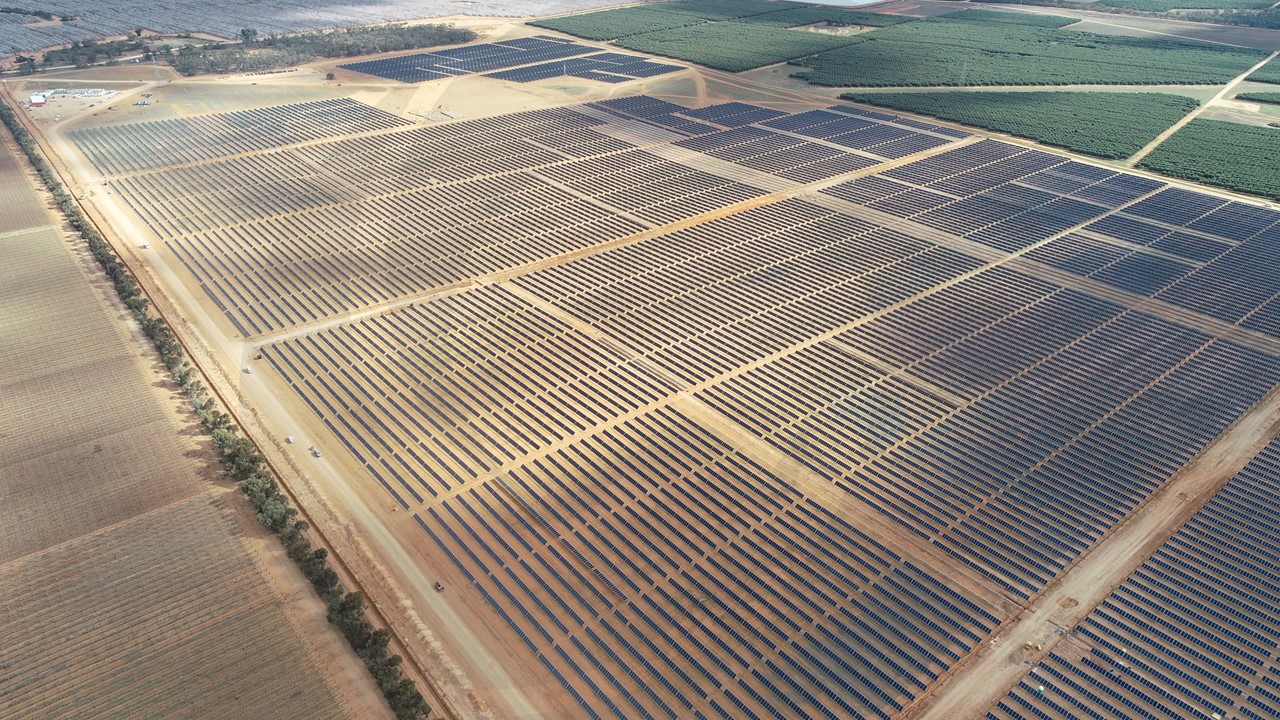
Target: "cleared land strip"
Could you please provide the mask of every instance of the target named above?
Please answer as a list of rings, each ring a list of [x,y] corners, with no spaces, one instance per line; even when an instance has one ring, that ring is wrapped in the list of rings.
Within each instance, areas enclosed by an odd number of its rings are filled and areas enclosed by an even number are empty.
[[[1085,21],[1104,26],[1117,28],[1134,31],[1146,34],[1204,43],[1243,48],[1248,46],[1193,37],[1174,33],[1170,33],[1132,26],[1113,22],[1109,22],[1091,18]]]
[[[1082,8],[1052,7],[1039,7],[1014,4],[973,2],[971,7],[1011,12],[1019,12],[1036,15],[1054,15],[1074,18],[1079,21],[1158,35],[1169,29],[1187,31],[1174,36],[1195,42],[1231,46],[1239,46],[1265,50],[1275,49],[1280,40],[1280,33],[1268,28],[1255,28],[1236,25],[1221,25],[1163,17],[1124,17],[1116,13]],[[935,6],[947,6],[950,2],[935,0],[924,0],[920,4]],[[1116,20],[1123,20],[1125,24],[1118,24]],[[1224,40],[1212,40],[1220,36]]]
[[[949,720],[979,717],[1027,672],[1026,658],[1034,662],[1047,655],[1069,630],[1091,612],[1102,600],[1246,464],[1276,434],[1280,417],[1280,391],[1273,391],[1267,398],[1206,450],[1204,454],[1154,493],[1144,506],[1124,520],[1086,556],[1053,582],[1042,596],[964,662],[905,714],[915,720]],[[1029,653],[1023,650],[1028,642],[1041,648]]]
[[[1264,59],[1228,83],[1212,98],[1185,116],[1172,126],[1160,134],[1137,153],[1128,159],[1126,165],[1130,167],[1136,166],[1144,158],[1170,137],[1227,95],[1231,91],[1250,76],[1277,56],[1280,51],[1270,54]]]

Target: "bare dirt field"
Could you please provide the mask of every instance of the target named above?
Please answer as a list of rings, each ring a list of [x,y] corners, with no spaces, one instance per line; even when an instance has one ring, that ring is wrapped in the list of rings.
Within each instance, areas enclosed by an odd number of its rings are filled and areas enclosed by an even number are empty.
[[[827,98],[718,73],[694,71],[621,87],[567,79],[518,84],[466,76],[411,87],[344,76],[345,103],[311,76],[248,87],[239,79],[171,83],[167,124],[105,127],[90,115],[45,128],[62,167],[247,428],[339,548],[404,643],[460,716],[493,718],[896,714],[982,679],[991,637],[1032,637],[1042,614],[1078,618],[1271,433],[1272,406],[1255,407],[1276,384],[1276,334],[1243,318],[1269,311],[1270,293],[1242,296],[1239,317],[1211,303],[1230,294],[1208,267],[1280,220],[1264,208],[917,120],[828,106]],[[430,123],[414,114],[443,106],[459,119]],[[271,108],[271,98],[328,104]],[[200,108],[249,113],[202,118]],[[1077,256],[1106,259],[1084,269]]]
[[[221,480],[206,440],[192,416],[177,412],[177,395],[107,283],[57,224],[7,135],[0,145],[0,255],[5,259],[0,294],[0,524],[0,595],[3,599],[0,658],[0,717],[17,719],[161,716],[337,718],[386,716],[386,706],[339,634],[328,628],[321,604],[299,573],[267,568],[263,561],[290,563],[265,544],[255,521],[238,517],[247,503]]]
[[[21,670],[0,688],[4,718],[87,718],[149,715],[227,718],[262,716],[327,719],[351,716],[336,697],[315,657],[283,610],[282,602],[220,499],[204,492],[6,564],[0,585],[6,599],[4,662]]]

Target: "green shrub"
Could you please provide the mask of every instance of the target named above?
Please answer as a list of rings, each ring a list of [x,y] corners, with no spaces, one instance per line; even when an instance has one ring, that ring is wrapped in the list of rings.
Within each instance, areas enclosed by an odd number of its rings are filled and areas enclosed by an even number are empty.
[[[1272,84],[1280,84],[1280,58],[1275,58],[1249,76],[1247,80]]]
[[[255,72],[302,64],[318,58],[348,57],[468,42],[476,37],[470,30],[439,24],[418,25],[390,25],[352,28],[278,36],[254,37],[251,46],[243,44],[217,44],[202,46],[184,46],[173,54],[167,47],[159,53],[180,73],[187,76],[205,73]]]
[[[1242,93],[1237,95],[1236,99],[1240,100],[1251,101],[1269,104],[1280,104],[1280,92],[1255,92],[1253,93]]]

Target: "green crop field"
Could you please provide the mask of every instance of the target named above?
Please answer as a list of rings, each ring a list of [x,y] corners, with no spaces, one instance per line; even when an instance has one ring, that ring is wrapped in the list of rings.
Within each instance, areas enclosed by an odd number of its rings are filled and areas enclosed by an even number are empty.
[[[706,19],[691,14],[666,10],[665,4],[662,8],[646,6],[622,8],[613,10],[532,21],[530,25],[566,33],[593,40],[612,40],[623,36],[664,30],[702,23]]]
[[[948,19],[970,22],[981,22],[987,24],[1009,25],[1050,28],[1059,28],[1079,22],[1077,18],[1056,15],[1019,13],[994,10],[966,10],[961,12],[942,16]]]
[[[1099,0],[1098,4],[1118,8],[1124,8],[1148,12],[1168,12],[1179,9],[1265,9],[1274,4],[1273,0]]]
[[[550,18],[532,21],[530,25],[562,32],[593,40],[610,40],[626,36],[677,28],[709,21],[722,21],[764,13],[775,13],[781,10],[804,8],[799,4],[764,0],[687,0],[652,6],[629,7],[557,18]]]
[[[1280,84],[1280,58],[1272,60],[1248,77],[1248,80],[1258,82],[1273,84]]]
[[[1150,93],[1057,92],[845,93],[843,99],[927,115],[1017,136],[1103,158],[1116,159],[1129,157],[1199,105],[1197,100],[1183,96]]]
[[[969,11],[902,24],[851,37],[848,45],[798,62],[808,68],[795,75],[817,85],[858,87],[1000,85],[1133,84],[1217,84],[1227,82],[1264,56],[1261,51],[1236,47],[1084,33],[1059,28],[1075,19],[992,11]]]
[[[620,38],[615,44],[629,49],[676,58],[732,72],[736,72],[803,57],[844,45],[856,40],[857,36],[841,37],[788,29],[770,25],[739,22],[708,23]]]
[[[774,0],[684,0],[680,2],[664,3],[661,7],[697,15],[709,20],[725,20],[772,12],[796,6],[798,4]]]
[[[854,11],[828,6],[801,6],[749,17],[746,21],[789,27],[795,27],[820,23],[828,23],[832,25],[847,26],[885,27],[911,21],[913,19],[902,16]]]
[[[1240,100],[1251,101],[1270,104],[1280,104],[1280,92],[1256,92],[1252,93],[1241,93],[1234,98]]]
[[[1280,157],[1280,129],[1201,119],[1195,119],[1159,146],[1140,163],[1141,167],[1174,176],[1259,196],[1280,199],[1280,173],[1276,173],[1275,158]]]
[[[835,24],[880,27],[908,23],[910,18],[767,0],[689,0],[652,6],[632,7],[533,21],[531,25],[595,40],[616,40],[618,45],[632,49],[664,55],[731,71],[739,71],[802,57],[848,44],[851,38],[792,30],[788,28],[823,22]]]

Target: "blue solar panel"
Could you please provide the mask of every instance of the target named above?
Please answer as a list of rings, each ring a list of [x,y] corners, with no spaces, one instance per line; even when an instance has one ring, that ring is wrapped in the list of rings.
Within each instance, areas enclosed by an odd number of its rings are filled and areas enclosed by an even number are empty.
[[[1229,251],[1232,246],[1228,243],[1185,232],[1175,231],[1150,244],[1152,248],[1175,254],[1193,261],[1202,262],[1208,262]]]
[[[1125,213],[1153,219],[1176,226],[1182,226],[1215,210],[1227,203],[1224,199],[1179,188],[1168,188],[1155,195],[1127,208]]]
[[[1280,213],[1273,209],[1260,207],[1237,202],[1232,202],[1190,223],[1187,228],[1214,234],[1232,241],[1243,241],[1264,230],[1280,221]]]
[[[612,52],[606,52],[578,57],[563,58],[549,62],[501,70],[485,75],[494,78],[518,82],[532,82],[555,77],[570,76],[610,83],[619,83],[641,78],[678,71],[684,69],[678,66],[652,62],[638,56]]]
[[[467,46],[341,65],[342,68],[399,81],[413,83],[472,73],[482,73],[551,60],[574,57],[596,52],[596,48],[571,42],[552,41],[538,37]]]
[[[1190,272],[1195,267],[1187,263],[1139,251],[1135,251],[1112,265],[1096,272],[1092,277],[1124,290],[1140,295],[1148,296]]]

